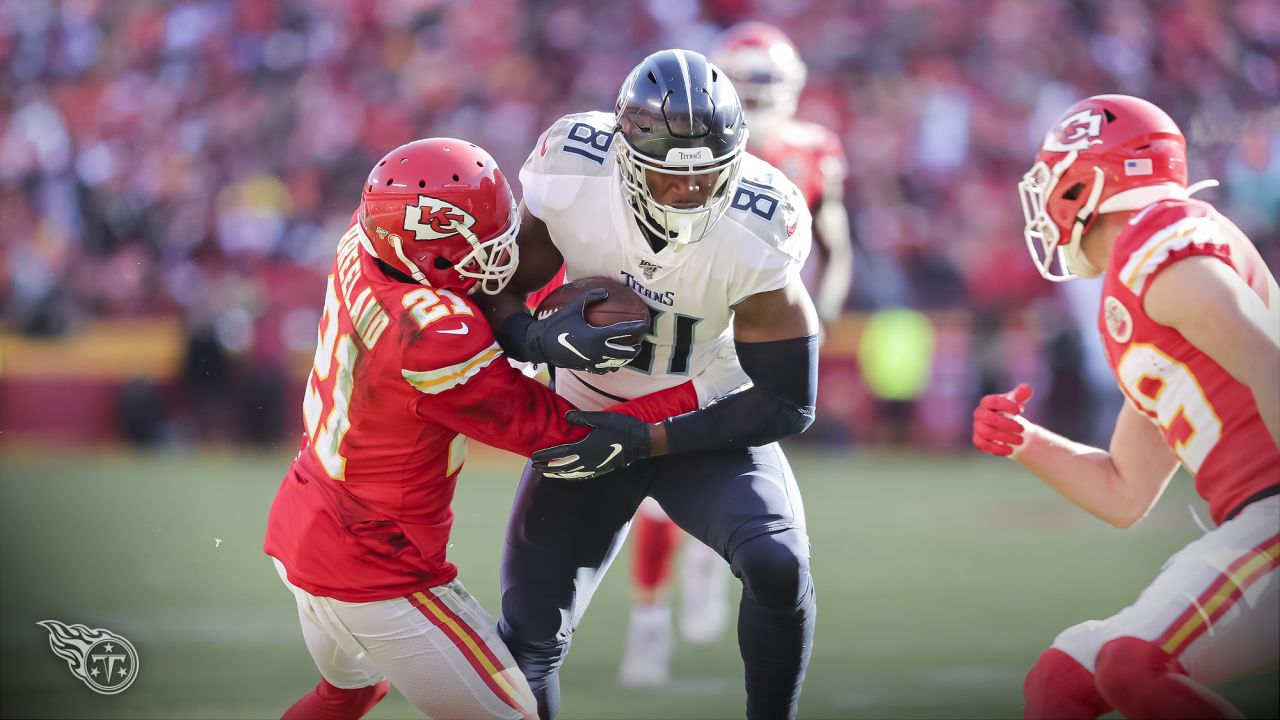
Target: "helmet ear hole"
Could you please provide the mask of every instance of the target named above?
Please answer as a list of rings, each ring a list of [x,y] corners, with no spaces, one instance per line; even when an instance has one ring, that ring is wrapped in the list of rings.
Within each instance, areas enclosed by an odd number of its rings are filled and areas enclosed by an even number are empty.
[[[1073,201],[1079,198],[1085,187],[1083,183],[1076,183],[1064,192],[1061,197],[1067,200]]]
[[[436,268],[441,270],[445,270],[453,267],[453,263],[445,257],[438,256],[434,259],[433,263]]]
[[[1108,123],[1116,121],[1116,116],[1108,109],[1104,108],[1103,112],[1106,120]]]

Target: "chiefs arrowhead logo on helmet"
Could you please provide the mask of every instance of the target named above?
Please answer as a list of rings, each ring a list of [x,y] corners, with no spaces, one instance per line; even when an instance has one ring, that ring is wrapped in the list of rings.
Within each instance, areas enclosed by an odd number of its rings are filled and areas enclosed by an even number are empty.
[[[456,235],[458,226],[469,229],[477,222],[473,216],[452,203],[426,195],[418,195],[418,206],[406,206],[404,229],[415,234],[415,240],[431,240],[442,239]]]
[[[1104,119],[1102,114],[1089,109],[1085,109],[1066,118],[1048,133],[1043,144],[1043,150],[1053,152],[1066,152],[1074,150],[1085,150],[1089,148],[1092,141],[1100,136]]]
[[[365,251],[422,285],[468,293],[478,290],[488,294],[498,294],[514,273],[519,258],[516,240],[520,226],[519,209],[506,180],[493,158],[476,144],[452,138],[427,138],[405,144],[389,152],[370,172],[363,191],[357,218]]]

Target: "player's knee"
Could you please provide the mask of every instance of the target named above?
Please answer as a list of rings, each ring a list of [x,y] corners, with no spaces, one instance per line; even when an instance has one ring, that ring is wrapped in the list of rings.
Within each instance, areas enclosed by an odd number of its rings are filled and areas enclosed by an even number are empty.
[[[734,570],[759,605],[766,608],[789,609],[800,605],[812,588],[808,552],[808,538],[802,531],[794,529],[778,533],[758,536],[747,541],[735,549],[733,556]]]
[[[504,598],[502,616],[498,624],[499,636],[508,647],[518,657],[557,655],[563,646],[567,645],[571,631],[563,626],[561,613],[535,613],[529,608],[510,603]]]
[[[1097,660],[1095,674],[1098,689],[1107,700],[1117,707],[1125,707],[1133,692],[1139,692],[1149,678],[1175,672],[1182,673],[1182,668],[1176,659],[1156,644],[1134,637],[1121,637],[1109,641],[1100,648]]]
[[[1046,717],[1052,715],[1051,709],[1062,707],[1066,698],[1089,698],[1096,694],[1094,678],[1082,664],[1060,649],[1052,647],[1043,652],[1024,680],[1023,689],[1028,718]]]
[[[316,690],[316,695],[335,713],[343,717],[358,718],[367,713],[385,697],[390,687],[390,681],[385,679],[373,685],[359,688],[339,688],[322,679]]]

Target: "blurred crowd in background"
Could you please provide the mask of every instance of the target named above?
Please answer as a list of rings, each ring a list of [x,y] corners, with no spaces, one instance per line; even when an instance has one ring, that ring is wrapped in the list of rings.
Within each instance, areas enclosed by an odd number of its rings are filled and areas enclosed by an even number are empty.
[[[310,353],[333,249],[357,204],[362,180],[378,157],[399,144],[424,136],[460,136],[486,147],[513,178],[541,130],[567,111],[610,110],[624,74],[647,53],[670,46],[708,51],[723,28],[748,18],[774,23],[794,40],[810,70],[798,115],[837,131],[848,154],[847,202],[856,249],[854,289],[846,308],[856,321],[832,327],[822,391],[826,423],[815,428],[814,439],[909,442],[950,448],[967,441],[967,414],[979,394],[1027,380],[1039,383],[1051,426],[1088,438],[1109,435],[1108,405],[1117,397],[1093,336],[1096,285],[1045,283],[1025,255],[1015,186],[1052,121],[1074,100],[1104,91],[1140,95],[1164,107],[1189,135],[1191,179],[1220,178],[1224,187],[1204,194],[1254,239],[1274,269],[1280,254],[1280,7],[1274,0],[1057,1],[779,0],[518,1],[208,0],[187,1],[9,0],[0,7],[0,293],[6,333],[24,337],[65,338],[104,318],[178,318],[184,359],[157,406],[166,417],[246,394],[250,399],[195,422],[187,437],[278,442],[294,416]],[[925,380],[899,392],[863,376],[894,348],[926,354]],[[880,343],[850,349],[839,333],[876,329]],[[912,322],[873,324],[907,309]]]

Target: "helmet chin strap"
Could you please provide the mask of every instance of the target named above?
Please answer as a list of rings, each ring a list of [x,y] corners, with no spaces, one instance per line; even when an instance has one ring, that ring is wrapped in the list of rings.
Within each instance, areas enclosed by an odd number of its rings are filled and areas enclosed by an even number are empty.
[[[397,235],[393,234],[388,238],[391,244],[403,266],[407,269],[409,275],[417,282],[424,285],[429,285],[425,275],[418,267],[409,260],[403,251],[401,238]]]
[[[1082,248],[1082,239],[1085,229],[1096,217],[1095,210],[1104,187],[1105,179],[1103,171],[1099,167],[1094,167],[1095,181],[1088,198],[1077,214],[1072,230],[1071,241],[1064,250],[1063,256],[1070,271],[1077,276],[1088,278],[1098,276],[1102,272],[1089,261]]]
[[[686,218],[679,218],[676,222],[676,229],[674,238],[669,235],[667,239],[669,245],[675,245],[675,251],[680,252],[690,244],[691,237],[693,233],[693,221]]]

